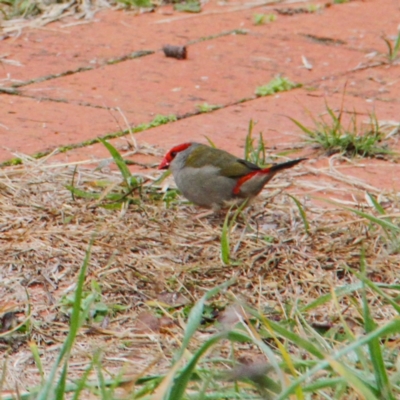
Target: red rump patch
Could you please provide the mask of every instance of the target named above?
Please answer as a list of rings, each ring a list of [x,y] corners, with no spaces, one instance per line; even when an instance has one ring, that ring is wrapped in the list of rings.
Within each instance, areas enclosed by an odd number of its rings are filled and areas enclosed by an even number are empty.
[[[266,168],[266,169],[255,171],[248,174],[238,179],[238,180],[233,190],[233,194],[237,195],[240,193],[241,187],[244,183],[252,178],[256,175],[259,174],[268,173],[270,172],[270,168]]]

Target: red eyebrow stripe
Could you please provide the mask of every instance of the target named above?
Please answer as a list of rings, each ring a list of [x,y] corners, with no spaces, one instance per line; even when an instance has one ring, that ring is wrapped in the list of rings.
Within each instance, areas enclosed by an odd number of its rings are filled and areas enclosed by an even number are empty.
[[[270,168],[266,168],[266,169],[256,171],[249,173],[242,177],[238,179],[238,180],[233,190],[233,194],[237,195],[240,193],[241,187],[245,182],[249,180],[256,175],[262,173],[268,173],[270,172]]]
[[[192,143],[184,143],[180,145],[178,145],[172,148],[169,152],[169,153],[173,152],[177,152],[177,153],[182,151],[186,149],[191,146]]]

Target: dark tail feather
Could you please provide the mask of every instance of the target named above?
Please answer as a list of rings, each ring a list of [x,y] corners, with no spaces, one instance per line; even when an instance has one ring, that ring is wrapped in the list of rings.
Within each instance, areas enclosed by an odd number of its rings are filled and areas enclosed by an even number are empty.
[[[274,165],[272,167],[268,168],[269,172],[276,172],[281,170],[290,168],[296,165],[302,161],[307,160],[307,158],[300,158],[298,159],[297,159]]]

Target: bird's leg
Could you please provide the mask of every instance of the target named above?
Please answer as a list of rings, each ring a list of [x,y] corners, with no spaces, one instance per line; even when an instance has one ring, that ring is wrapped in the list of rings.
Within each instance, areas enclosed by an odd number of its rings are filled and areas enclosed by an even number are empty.
[[[211,209],[204,212],[196,215],[195,217],[196,219],[200,219],[211,216],[214,216],[218,218],[221,214],[221,206],[214,203]]]
[[[197,214],[192,218],[199,219],[205,218],[210,216],[215,215],[215,214],[214,210],[211,209],[199,214]]]

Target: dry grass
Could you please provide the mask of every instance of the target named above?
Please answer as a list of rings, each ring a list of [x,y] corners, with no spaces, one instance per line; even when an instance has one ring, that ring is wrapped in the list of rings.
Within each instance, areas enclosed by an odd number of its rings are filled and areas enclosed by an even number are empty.
[[[192,303],[210,289],[234,276],[237,283],[211,305],[217,311],[223,309],[235,298],[240,298],[278,319],[295,298],[299,304],[306,304],[335,288],[356,280],[345,268],[359,269],[361,245],[365,249],[368,266],[368,277],[374,281],[392,283],[398,282],[399,272],[398,257],[384,240],[380,229],[369,226],[368,221],[340,208],[308,200],[305,191],[311,187],[318,192],[318,185],[325,190],[329,185],[323,178],[327,175],[337,183],[329,187],[336,192],[343,176],[333,170],[323,171],[304,165],[276,178],[270,188],[270,198],[260,198],[234,225],[230,234],[232,265],[223,266],[220,256],[220,241],[223,216],[199,220],[194,207],[174,202],[169,209],[161,199],[161,187],[152,186],[153,178],[145,175],[142,195],[132,194],[141,203],[116,211],[106,210],[93,200],[74,199],[65,187],[74,180],[76,187],[89,191],[110,190],[112,184],[118,187],[122,180],[118,171],[100,171],[79,167],[74,175],[74,165],[56,166],[26,158],[23,165],[0,170],[0,314],[5,332],[0,333],[0,365],[7,358],[6,389],[25,388],[38,384],[40,378],[38,369],[34,364],[28,341],[35,341],[39,347],[45,371],[49,369],[68,331],[68,320],[60,305],[64,295],[73,293],[77,275],[92,237],[94,241],[86,283],[89,292],[91,280],[101,286],[102,301],[111,308],[115,304],[127,306],[125,310],[109,314],[102,323],[89,322],[87,328],[80,331],[70,364],[70,378],[81,375],[97,348],[103,349],[102,365],[112,374],[122,369],[131,374],[139,373],[153,363],[152,373],[162,372],[168,367],[174,350],[180,346],[185,314],[182,304]],[[341,310],[330,303],[311,312],[308,321],[334,325],[339,323],[339,313],[343,314],[349,323],[358,319],[353,307],[347,314],[346,303],[349,299],[345,297],[340,300]],[[386,321],[393,317],[394,310],[377,298],[373,298],[370,305],[376,321]],[[293,200],[284,194],[283,189],[298,198],[304,206],[310,227],[310,235],[306,233],[298,210]],[[388,194],[384,201],[387,213],[399,215],[399,202],[396,196]],[[13,326],[24,322],[25,330],[7,334],[13,327],[4,328],[4,314],[11,310]],[[347,190],[364,193],[363,183],[349,184]],[[198,333],[196,346],[215,328],[211,327]],[[163,314],[163,319],[155,323],[151,316]],[[99,182],[108,181],[107,189],[99,189]],[[222,343],[219,349],[222,355],[229,351]],[[242,345],[243,355],[251,352],[248,346]],[[297,179],[298,184],[290,186],[289,177]]]
[[[0,7],[4,10],[0,17],[0,24],[1,32],[8,34],[13,34],[21,32],[25,28],[31,28],[35,29],[43,27],[52,22],[64,19],[72,16],[78,20],[76,24],[84,23],[85,20],[91,20],[96,12],[106,8],[115,7],[115,3],[107,0],[98,0],[91,2],[84,0],[60,2],[37,0],[29,2],[24,2],[16,0],[12,0],[8,2],[0,2]]]

